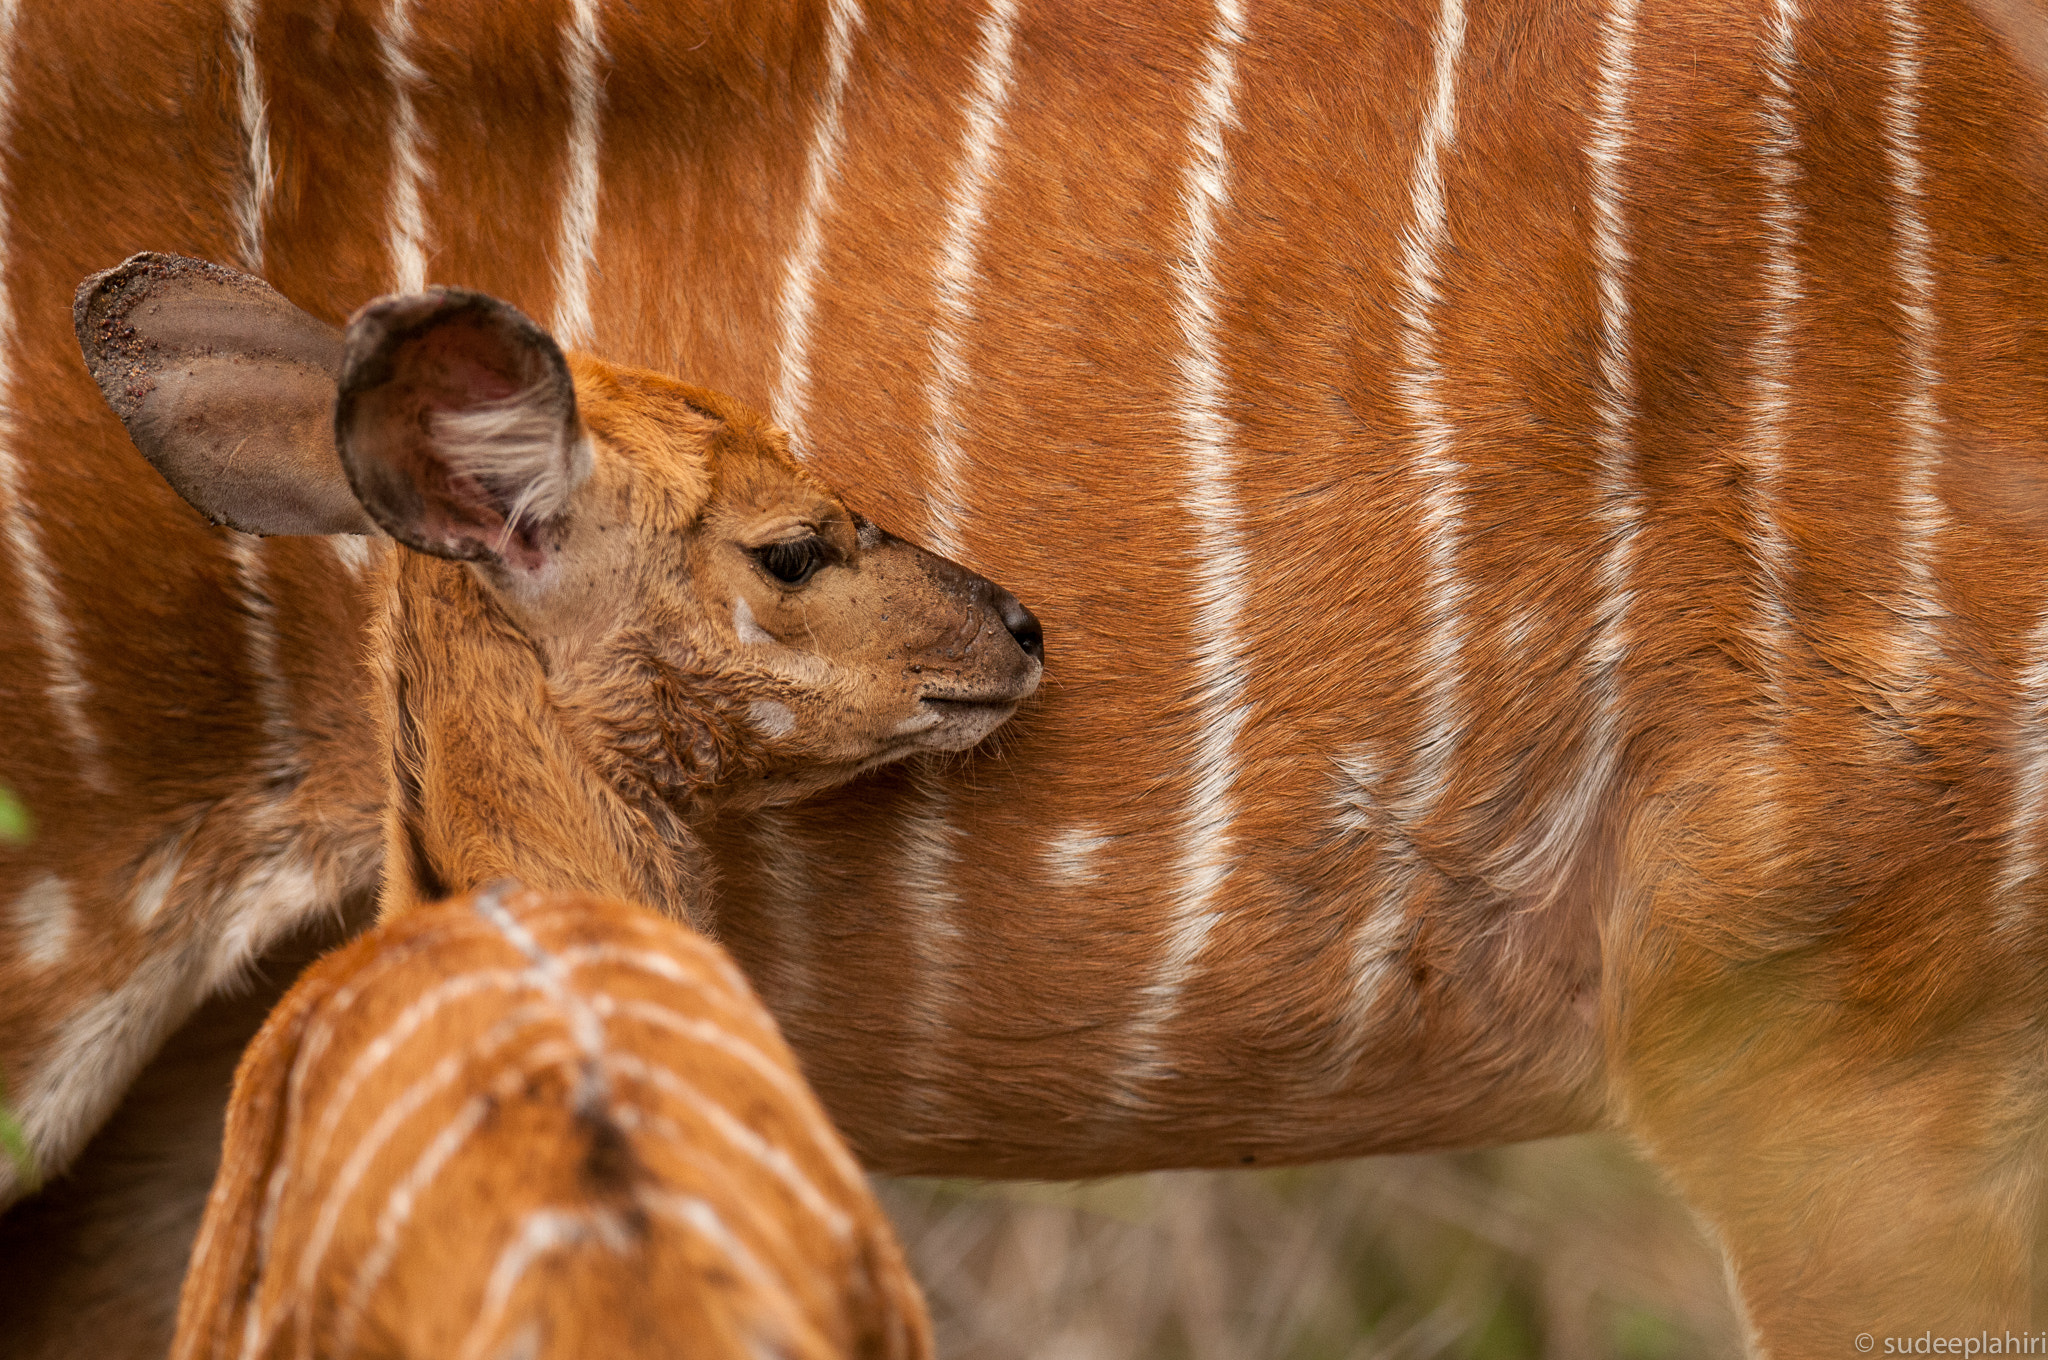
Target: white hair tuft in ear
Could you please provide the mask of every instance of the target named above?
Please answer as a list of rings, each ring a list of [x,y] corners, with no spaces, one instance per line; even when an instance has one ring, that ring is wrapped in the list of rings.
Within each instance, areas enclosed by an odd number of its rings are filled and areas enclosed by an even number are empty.
[[[465,410],[435,412],[431,427],[435,447],[451,474],[472,478],[494,493],[511,499],[498,549],[529,519],[547,520],[561,513],[589,469],[590,454],[580,429],[566,440],[561,413],[546,399],[544,382],[496,401],[481,403]]]

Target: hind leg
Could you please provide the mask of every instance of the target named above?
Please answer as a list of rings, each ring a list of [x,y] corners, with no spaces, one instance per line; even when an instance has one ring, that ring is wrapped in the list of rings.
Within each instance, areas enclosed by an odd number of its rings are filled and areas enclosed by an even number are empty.
[[[1896,930],[1899,920],[1931,919],[1866,900],[1850,922],[1812,933],[1785,928],[1800,915],[1751,898],[1672,914],[1681,922],[1711,921],[1718,929],[1688,931],[1660,922],[1611,966],[1607,1036],[1622,1120],[1720,1238],[1759,1353],[1780,1359],[1886,1353],[1887,1338],[2001,1337],[2027,1332],[2048,1052],[2030,967],[1950,928],[1916,938]],[[1856,934],[1865,921],[1893,928],[1880,940]]]
[[[1845,1077],[1840,1063],[1817,1063],[1757,1081],[1734,1094],[1753,1110],[1733,1117],[1700,1101],[1668,1100],[1634,1122],[1656,1158],[1721,1239],[1757,1352],[1779,1358],[1883,1353],[1887,1338],[1995,1335],[2027,1332],[2037,1184],[2032,1132],[2010,1128],[1995,1091],[1971,1080],[1902,1073]]]

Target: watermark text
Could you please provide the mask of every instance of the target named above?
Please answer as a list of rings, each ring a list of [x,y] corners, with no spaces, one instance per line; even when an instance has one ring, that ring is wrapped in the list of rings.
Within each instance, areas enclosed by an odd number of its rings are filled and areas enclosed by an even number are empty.
[[[1892,1355],[1943,1355],[1966,1356],[2019,1355],[2048,1356],[2048,1332],[1996,1333],[1981,1332],[1974,1335],[1950,1335],[1925,1332],[1915,1336],[1891,1336],[1877,1337],[1865,1331],[1854,1338],[1855,1349],[1858,1353]]]

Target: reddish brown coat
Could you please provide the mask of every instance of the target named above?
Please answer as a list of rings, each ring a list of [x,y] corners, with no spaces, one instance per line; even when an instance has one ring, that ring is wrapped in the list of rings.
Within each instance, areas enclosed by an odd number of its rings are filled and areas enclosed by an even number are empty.
[[[762,401],[878,520],[915,537],[937,527],[1047,619],[1049,687],[992,758],[881,777],[837,799],[723,828],[720,934],[752,973],[859,1151],[890,1169],[1058,1175],[1448,1146],[1614,1125],[1638,1135],[1732,1245],[1754,1319],[1787,1355],[1874,1331],[2010,1318],[2022,1292],[2041,1097],[2048,613],[2043,99],[1963,0],[1659,0],[1455,7],[1419,0],[1225,6],[604,5],[601,141],[575,138],[572,3],[407,6],[421,81],[380,63],[389,4],[271,2],[252,25],[275,187],[261,203],[262,270],[289,296],[332,318],[396,280],[400,150],[414,149],[427,273],[497,291],[549,319],[573,233],[577,147],[593,147],[590,348]],[[135,466],[75,365],[61,319],[74,280],[141,247],[231,258],[252,158],[228,15],[209,8],[32,4],[12,34],[7,260],[14,453],[90,690],[79,701],[119,800],[93,793],[49,651],[32,628],[0,629],[11,737],[0,770],[43,814],[46,839],[0,867],[9,902],[52,873],[73,887],[89,949],[0,992],[11,1090],[55,1060],[76,998],[136,975],[152,939],[125,907],[179,827],[191,835],[179,893],[217,939],[266,815],[326,855],[332,896],[368,889],[375,771],[352,666],[362,613],[320,544],[272,543],[279,661],[307,779],[265,792],[260,698],[232,558]],[[27,586],[8,555],[0,595],[19,615]]]
[[[925,1314],[885,1218],[758,1000],[718,947],[640,907],[606,899],[498,888],[415,911],[366,935],[312,967],[272,1013],[238,1069],[222,1161],[181,1303],[173,1358],[371,1355],[394,1357],[779,1356],[794,1360],[918,1360],[931,1354]]]

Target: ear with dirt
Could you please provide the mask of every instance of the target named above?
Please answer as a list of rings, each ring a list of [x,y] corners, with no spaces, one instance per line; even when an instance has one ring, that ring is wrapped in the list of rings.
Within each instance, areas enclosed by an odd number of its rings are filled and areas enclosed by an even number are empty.
[[[332,415],[342,349],[340,332],[297,308],[261,280],[215,264],[147,252],[84,280],[74,296],[74,327],[87,367],[139,450],[179,494],[212,521],[257,534],[372,533],[376,529],[352,494],[335,450]]]
[[[488,295],[438,287],[421,294],[380,298],[365,306],[349,323],[335,415],[336,439],[345,468],[365,509],[396,539],[424,553],[532,571],[544,566],[561,541],[572,493],[590,471],[590,455],[566,362],[556,342],[513,307]]]

